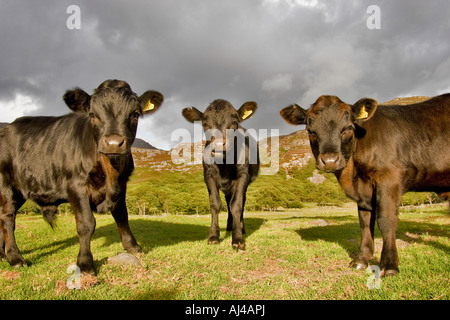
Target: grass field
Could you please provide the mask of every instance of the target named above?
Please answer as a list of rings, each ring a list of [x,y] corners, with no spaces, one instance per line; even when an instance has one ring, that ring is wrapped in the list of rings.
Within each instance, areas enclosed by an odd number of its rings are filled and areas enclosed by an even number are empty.
[[[98,275],[81,277],[81,289],[69,290],[66,285],[68,277],[67,268],[75,262],[79,247],[75,229],[75,218],[69,214],[59,216],[55,231],[38,215],[18,215],[16,233],[18,243],[28,267],[13,268],[5,261],[0,262],[0,299],[216,299],[242,299],[246,300],[275,299],[450,299],[450,293],[450,238],[450,217],[445,205],[402,209],[397,236],[401,272],[397,277],[383,278],[379,289],[369,289],[367,283],[370,275],[362,270],[353,270],[348,267],[352,254],[358,250],[360,235],[355,204],[347,204],[343,207],[311,207],[283,212],[246,212],[246,251],[235,252],[231,246],[231,235],[225,232],[226,214],[220,214],[221,240],[220,245],[208,245],[206,241],[210,222],[209,215],[130,216],[131,227],[144,252],[137,256],[143,266],[115,266],[107,263],[107,259],[123,251],[116,226],[111,215],[96,215],[97,226],[91,245]],[[378,264],[381,248],[381,239],[377,229],[376,240],[376,256],[372,264]]]

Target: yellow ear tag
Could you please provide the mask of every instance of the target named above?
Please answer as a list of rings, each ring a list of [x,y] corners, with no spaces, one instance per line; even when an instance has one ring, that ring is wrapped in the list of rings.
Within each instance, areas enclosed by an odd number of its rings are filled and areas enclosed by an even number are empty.
[[[362,107],[358,116],[357,119],[366,119],[368,117],[368,113],[365,108],[366,107]]]
[[[243,119],[245,120],[246,119],[250,116],[252,116],[250,115],[254,112],[251,110],[246,110],[243,115],[242,118]]]
[[[143,109],[144,112],[152,110],[155,108],[154,104],[149,100],[146,105]]]

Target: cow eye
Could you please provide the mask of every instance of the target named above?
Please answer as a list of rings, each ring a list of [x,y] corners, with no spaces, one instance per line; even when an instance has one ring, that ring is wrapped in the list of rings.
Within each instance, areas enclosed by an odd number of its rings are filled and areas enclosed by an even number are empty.
[[[134,119],[136,119],[140,117],[141,115],[142,114],[138,111],[136,111],[132,114],[131,118]]]
[[[317,138],[317,134],[314,132],[310,130],[307,130],[308,133],[310,138],[315,139]]]
[[[344,128],[341,133],[341,135],[347,134],[353,131],[354,127],[353,129],[353,126],[349,126],[345,128]]]
[[[100,124],[101,122],[101,121],[92,111],[91,113],[90,111],[89,116],[94,122],[95,123]]]

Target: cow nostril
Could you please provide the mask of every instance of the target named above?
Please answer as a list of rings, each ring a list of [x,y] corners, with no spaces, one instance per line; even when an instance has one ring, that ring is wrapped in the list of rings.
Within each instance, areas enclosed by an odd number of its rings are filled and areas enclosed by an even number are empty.
[[[102,153],[111,154],[123,153],[125,150],[127,146],[126,140],[123,136],[117,135],[111,135],[109,136],[104,136],[101,141],[100,146],[100,150]]]
[[[338,163],[339,159],[339,155],[337,154],[321,154],[319,158],[322,165],[325,166],[335,165]]]

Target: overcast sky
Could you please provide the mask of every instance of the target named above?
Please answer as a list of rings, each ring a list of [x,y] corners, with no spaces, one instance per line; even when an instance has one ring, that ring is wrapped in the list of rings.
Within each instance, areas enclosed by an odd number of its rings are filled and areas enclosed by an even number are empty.
[[[113,78],[127,81],[138,95],[151,88],[164,94],[165,102],[159,111],[139,121],[138,135],[156,147],[167,149],[177,144],[171,140],[171,133],[178,128],[192,129],[192,125],[181,116],[181,109],[194,106],[203,111],[214,99],[221,98],[230,101],[237,109],[247,100],[257,101],[258,109],[253,118],[242,124],[245,128],[279,129],[281,135],[300,129],[285,123],[279,115],[279,109],[296,102],[306,108],[322,94],[334,94],[350,104],[363,97],[370,97],[382,102],[398,97],[415,95],[432,96],[450,91],[450,2],[446,0],[388,0],[384,1],[338,0],[130,0],[57,0],[0,0],[0,122],[10,122],[22,115],[62,115],[69,111],[61,98],[66,89],[78,86],[90,93],[104,80]],[[71,15],[66,12],[70,5],[79,5],[81,28],[72,30],[66,26]],[[371,4],[380,7],[380,29],[369,29],[366,22],[374,14],[366,11]]]

